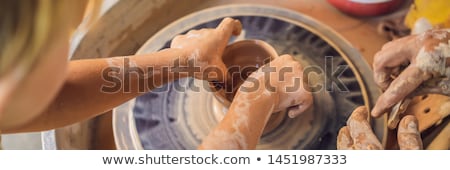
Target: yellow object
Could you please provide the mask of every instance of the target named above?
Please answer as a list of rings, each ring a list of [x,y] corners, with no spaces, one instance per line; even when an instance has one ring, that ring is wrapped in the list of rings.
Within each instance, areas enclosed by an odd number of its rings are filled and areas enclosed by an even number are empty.
[[[410,29],[414,28],[414,25],[417,20],[421,18],[425,18],[436,28],[450,28],[450,0],[415,0],[413,5],[411,5],[410,9],[405,19],[405,23]]]

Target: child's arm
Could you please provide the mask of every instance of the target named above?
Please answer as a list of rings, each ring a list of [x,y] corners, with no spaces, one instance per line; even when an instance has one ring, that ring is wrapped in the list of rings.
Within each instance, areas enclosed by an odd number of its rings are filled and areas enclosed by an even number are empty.
[[[212,80],[202,74],[207,67],[216,67],[222,73],[226,73],[226,69],[220,57],[228,42],[229,38],[233,35],[239,35],[242,25],[237,21],[226,17],[216,29],[205,29],[188,32],[188,34],[175,37],[171,44],[171,48],[154,53],[136,56],[95,59],[73,61],[69,64],[67,80],[57,96],[44,112],[25,125],[12,127],[0,127],[3,133],[34,131],[41,131],[61,127],[94,117],[117,106],[133,98],[150,91],[154,88],[184,77],[193,77],[205,80]],[[223,76],[215,79],[224,79],[226,75]],[[194,64],[189,64],[192,60]]]

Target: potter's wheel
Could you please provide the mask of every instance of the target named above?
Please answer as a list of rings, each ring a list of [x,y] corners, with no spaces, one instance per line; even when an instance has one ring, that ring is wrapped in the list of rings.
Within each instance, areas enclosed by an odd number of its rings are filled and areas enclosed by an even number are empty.
[[[280,125],[263,135],[257,148],[262,149],[335,149],[336,136],[339,128],[343,126],[354,108],[360,105],[371,106],[378,95],[378,90],[366,86],[366,84],[374,84],[371,75],[370,69],[359,54],[346,42],[325,26],[312,19],[295,12],[267,6],[247,5],[233,5],[204,10],[182,18],[163,29],[144,44],[137,53],[149,53],[168,47],[172,38],[176,35],[195,29],[216,27],[223,17],[229,16],[240,20],[243,25],[243,35],[230,40],[231,43],[237,39],[260,39],[272,45],[279,54],[290,54],[305,66],[316,66],[324,71],[333,70],[327,74],[314,74],[310,83],[324,85],[330,82],[332,76],[338,77],[348,89],[340,88],[335,83],[318,92],[314,93],[314,111],[306,113],[294,119],[284,117]],[[227,108],[220,104],[210,91],[208,83],[203,81],[188,78],[176,81],[134,99],[114,109],[114,129],[116,145],[120,149],[194,149],[201,143],[201,139],[219,122]],[[383,124],[382,120],[373,121],[375,132],[381,139],[384,134]],[[342,74],[336,75],[331,74],[340,66],[345,70]],[[329,56],[326,61],[325,56]]]

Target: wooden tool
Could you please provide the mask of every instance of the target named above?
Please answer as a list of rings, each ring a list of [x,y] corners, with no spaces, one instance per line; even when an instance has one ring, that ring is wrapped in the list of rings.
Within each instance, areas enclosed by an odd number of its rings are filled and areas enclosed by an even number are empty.
[[[411,99],[409,98],[405,98],[395,105],[394,106],[391,111],[388,118],[387,125],[389,129],[396,129],[400,120],[400,115],[404,114],[408,107],[411,101]]]

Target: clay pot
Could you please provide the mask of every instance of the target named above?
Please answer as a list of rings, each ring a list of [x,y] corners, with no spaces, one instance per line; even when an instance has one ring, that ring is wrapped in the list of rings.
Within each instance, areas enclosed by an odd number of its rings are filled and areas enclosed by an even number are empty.
[[[329,0],[327,1],[341,11],[348,14],[355,16],[365,17],[382,15],[393,11],[397,9],[404,1],[402,0]]]
[[[275,49],[270,45],[263,41],[259,40],[243,40],[231,44],[227,46],[222,57],[222,59],[228,70],[229,78],[223,85],[222,87],[218,87],[217,84],[211,83],[209,84],[218,91],[214,92],[216,100],[217,98],[225,107],[229,107],[236,93],[240,86],[247,78],[250,74],[257,70],[262,66],[274,59],[278,55]]]

